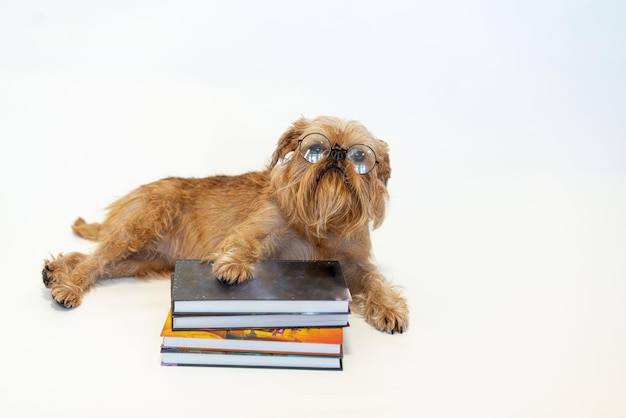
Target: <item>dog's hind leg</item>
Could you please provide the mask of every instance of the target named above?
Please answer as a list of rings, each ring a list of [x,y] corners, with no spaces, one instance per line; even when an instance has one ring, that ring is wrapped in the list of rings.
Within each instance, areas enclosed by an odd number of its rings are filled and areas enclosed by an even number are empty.
[[[83,293],[96,283],[98,279],[111,275],[106,274],[106,270],[110,270],[109,264],[120,258],[125,258],[125,251],[120,248],[108,247],[103,242],[93,254],[72,253],[65,255],[61,254],[49,260],[45,260],[45,264],[41,274],[45,285],[50,288],[53,299],[62,306],[69,308],[78,306],[82,300]]]
[[[113,244],[105,241],[92,254],[70,253],[66,255],[62,254],[46,261],[42,273],[44,283],[51,291],[52,296],[55,301],[66,308],[71,308],[80,305],[83,294],[99,280],[120,277],[130,277],[163,276],[173,271],[173,261],[156,254],[146,252],[132,253],[126,248],[117,247]]]
[[[73,225],[74,231],[85,238],[99,240],[100,244],[92,254],[69,253],[46,261],[42,273],[44,283],[50,290],[55,301],[68,308],[78,306],[81,302],[83,294],[100,279],[130,276],[146,276],[156,274],[162,274],[170,269],[173,264],[170,255],[162,253],[161,242],[167,242],[181,208],[180,202],[173,196],[168,196],[168,188],[163,187],[166,192],[159,192],[160,182],[149,186],[143,186],[123,197],[111,205],[109,215],[102,224],[88,224],[79,218]]]
[[[49,288],[61,286],[61,283],[65,283],[64,287],[70,287],[70,277],[76,266],[88,256],[85,254],[76,252],[65,254],[60,254],[56,257],[44,260],[44,267],[42,270],[42,278],[45,286]],[[81,237],[92,240],[98,240],[98,234],[101,228],[101,224],[87,224],[82,218],[78,218],[72,226],[73,231]],[[60,293],[57,289],[52,293]]]
[[[84,293],[101,279],[108,279],[117,277],[140,276],[145,276],[164,273],[169,267],[171,262],[155,251],[151,250],[156,240],[154,233],[147,224],[145,229],[132,228],[121,228],[116,231],[108,230],[108,234],[102,234],[100,243],[93,253],[89,254],[76,253],[62,254],[45,261],[42,276],[44,284],[50,289],[53,299],[62,306],[70,308],[80,305]]]
[[[44,260],[44,267],[42,271],[42,278],[45,286],[49,288],[56,282],[61,281],[65,281],[79,262],[85,258],[86,254],[75,252],[65,254],[60,254],[56,257]]]

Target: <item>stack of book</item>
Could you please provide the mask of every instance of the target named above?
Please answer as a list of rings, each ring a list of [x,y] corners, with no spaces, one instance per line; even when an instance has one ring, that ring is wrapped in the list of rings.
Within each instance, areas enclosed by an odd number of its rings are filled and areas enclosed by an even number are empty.
[[[161,353],[163,365],[254,367],[321,369],[342,370],[343,327],[348,326],[350,294],[338,261],[289,261],[267,260],[256,263],[254,278],[236,285],[224,284],[214,277],[211,264],[195,260],[183,259],[176,262],[171,288],[171,308],[163,325]]]

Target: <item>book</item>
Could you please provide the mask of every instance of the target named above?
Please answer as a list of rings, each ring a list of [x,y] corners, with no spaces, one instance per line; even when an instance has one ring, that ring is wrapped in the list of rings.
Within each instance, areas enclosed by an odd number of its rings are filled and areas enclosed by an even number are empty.
[[[181,349],[173,348],[161,348],[162,366],[210,366],[233,367],[272,368],[313,369],[336,370],[342,370],[342,356],[325,356],[246,352]]]
[[[256,314],[260,322],[255,326],[272,327],[265,321],[268,314],[344,314],[349,313],[350,293],[338,261],[313,261],[263,260],[254,264],[254,277],[242,283],[230,285],[217,280],[212,271],[212,264],[192,259],[179,259],[176,263],[171,285],[172,315],[209,314],[215,315],[234,314]],[[282,325],[289,326],[290,322],[286,318]],[[316,325],[314,320],[309,326]],[[246,327],[243,323],[237,327]]]
[[[326,355],[342,355],[343,328],[292,328],[270,329],[237,329],[215,330],[190,330],[176,331],[172,329],[172,316],[171,309],[165,320],[161,334],[163,338],[162,348],[177,348],[188,349],[254,352]]]
[[[172,328],[177,331],[182,330],[207,329],[217,330],[218,329],[250,329],[273,328],[336,327],[343,327],[348,326],[349,314],[246,314],[224,315],[219,314],[189,315],[173,315],[172,320]]]
[[[163,366],[204,366],[342,370],[343,342],[343,327],[348,325],[350,294],[344,277],[337,261],[308,261],[264,260],[255,264],[255,274],[253,278],[240,284],[228,285],[218,280],[212,272],[212,264],[193,259],[179,259],[176,263],[171,282],[171,305],[162,330],[161,360]]]

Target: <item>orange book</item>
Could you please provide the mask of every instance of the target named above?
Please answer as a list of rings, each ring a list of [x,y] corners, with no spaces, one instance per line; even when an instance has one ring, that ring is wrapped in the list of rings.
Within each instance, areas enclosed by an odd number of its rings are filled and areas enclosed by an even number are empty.
[[[165,320],[161,335],[163,339],[162,349],[229,351],[267,353],[272,353],[338,356],[342,355],[343,327],[312,328],[238,329],[206,330],[172,330],[172,314],[171,309]]]

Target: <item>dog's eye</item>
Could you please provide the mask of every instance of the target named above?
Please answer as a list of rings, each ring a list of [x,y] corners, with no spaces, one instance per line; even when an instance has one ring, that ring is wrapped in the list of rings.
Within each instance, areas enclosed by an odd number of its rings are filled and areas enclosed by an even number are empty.
[[[366,159],[366,155],[364,151],[360,150],[356,150],[351,154],[351,158],[354,163],[361,163]]]
[[[311,163],[314,163],[328,156],[330,149],[330,144],[328,140],[323,136],[319,134],[311,134],[306,137],[300,142],[300,151],[305,160]]]
[[[324,146],[317,144],[311,146],[305,151],[304,156],[306,160],[312,163],[316,162],[326,157],[327,153]]]
[[[320,144],[314,144],[308,148],[308,152],[312,154],[319,155],[323,153],[324,151],[324,146]]]
[[[352,163],[357,173],[361,174],[365,174],[372,170],[376,163],[376,155],[374,151],[369,147],[365,145],[358,144],[353,146],[349,148],[346,155],[346,159]]]

